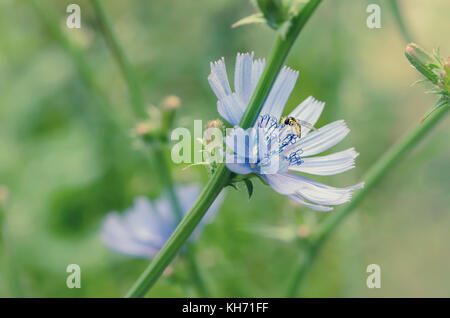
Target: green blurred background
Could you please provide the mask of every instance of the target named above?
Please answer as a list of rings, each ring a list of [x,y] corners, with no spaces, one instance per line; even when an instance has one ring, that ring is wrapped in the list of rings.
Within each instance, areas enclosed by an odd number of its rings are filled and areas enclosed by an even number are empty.
[[[34,1],[1,0],[0,10],[0,184],[6,185],[10,192],[0,247],[0,296],[57,297],[117,297],[123,295],[148,264],[146,260],[130,259],[114,253],[102,245],[98,235],[101,219],[111,209],[124,210],[138,194],[156,198],[161,192],[160,185],[150,163],[131,135],[133,120],[127,87],[101,33],[90,1]],[[399,165],[392,170],[328,242],[299,296],[330,297],[450,296],[450,208],[450,146],[450,122],[447,118]],[[288,111],[309,95],[328,103],[318,126],[336,119],[345,119],[352,130],[344,142],[334,149],[342,150],[354,145],[360,153],[356,168],[345,174],[319,179],[335,186],[355,184],[374,161],[410,127],[414,127],[436,100],[436,96],[425,94],[423,85],[410,85],[419,78],[403,55],[406,44],[385,1],[325,0],[302,33],[286,64],[300,71],[299,80],[288,102]],[[260,24],[231,29],[230,24],[256,11],[247,0],[211,0],[129,1],[103,1],[120,41],[137,72],[146,104],[158,105],[167,95],[174,94],[183,100],[175,125],[192,128],[194,119],[210,120],[217,118],[216,98],[208,86],[209,62],[224,56],[231,69],[237,52],[255,51],[256,57],[268,57],[275,38],[274,31]],[[258,183],[250,203],[245,191],[228,190],[227,198],[220,212],[198,241],[198,260],[214,297],[282,297],[302,251],[288,239],[301,224],[310,228],[328,216],[292,204],[269,188]],[[443,56],[450,56],[450,23],[448,19],[450,4],[447,0],[410,0],[398,1],[414,41],[428,49],[440,47]],[[192,286],[177,283],[174,276],[164,276],[148,295],[154,297],[196,296]],[[175,180],[182,182],[196,181],[205,183],[209,175],[202,167],[173,166]],[[66,8],[72,2],[81,6],[82,29],[69,29],[65,26]],[[381,265],[382,288],[373,290],[366,287],[366,266],[373,263]],[[368,2],[381,5],[382,29],[367,29],[366,23]],[[81,266],[81,289],[66,288],[66,266],[73,263]],[[269,238],[262,229],[268,226],[279,228],[280,239]],[[177,258],[173,265],[176,274],[186,277],[184,262]],[[45,25],[53,20],[58,28]]]

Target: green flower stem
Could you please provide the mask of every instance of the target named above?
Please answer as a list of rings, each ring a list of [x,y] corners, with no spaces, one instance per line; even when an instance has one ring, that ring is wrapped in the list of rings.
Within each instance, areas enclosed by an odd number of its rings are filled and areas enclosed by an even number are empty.
[[[363,179],[365,182],[365,187],[357,192],[354,196],[351,202],[339,210],[330,214],[321,225],[316,233],[312,235],[305,250],[303,259],[292,279],[287,292],[287,297],[294,297],[296,296],[316,257],[323,244],[333,231],[344,221],[347,216],[355,210],[365,197],[395,164],[399,163],[412,148],[419,143],[422,138],[443,118],[450,109],[450,105],[446,105],[436,111],[422,124],[411,131],[395,145],[388,150],[369,170]]]
[[[181,208],[180,203],[176,194],[171,172],[165,155],[168,152],[165,145],[159,143],[154,145],[150,148],[153,150],[153,158],[155,167],[155,171],[157,171],[159,175],[159,179],[163,183],[163,187],[168,191],[169,200],[178,220],[181,221],[183,217],[183,212]],[[188,264],[192,280],[200,297],[208,297],[209,293],[200,270],[199,269],[196,259],[196,253],[193,245],[191,244],[187,247],[187,251],[184,255]]]
[[[232,175],[231,171],[226,168],[225,164],[221,164],[207,184],[189,212],[183,219],[173,233],[164,246],[131,288],[126,297],[144,297],[150,288],[154,285],[165,269],[170,263],[185,243],[188,238],[197,226],[206,212],[224,187],[228,185]],[[241,128],[249,128],[256,120],[263,104],[288,54],[298,35],[310,17],[321,1],[322,0],[310,0],[305,6],[291,22],[291,26],[286,33],[278,36],[271,56],[240,123]]]
[[[183,216],[182,210],[174,189],[174,185],[170,169],[168,165],[167,158],[164,156],[167,152],[166,146],[161,143],[151,143],[149,148],[152,150],[151,155],[152,160],[154,164],[154,169],[158,174],[159,179],[162,184],[164,189],[168,191],[170,201],[177,218],[181,220]]]
[[[141,93],[139,84],[134,71],[122,48],[117,39],[111,22],[100,0],[91,0],[94,8],[104,36],[111,51],[119,65],[124,76],[130,92],[131,103],[133,106],[135,113],[138,118],[145,118],[147,116]]]
[[[239,127],[246,129],[252,126],[256,120],[275,80],[289,53],[298,35],[315,10],[322,0],[310,0],[300,12],[289,22],[291,23],[289,28],[285,34],[281,34],[277,37],[275,45],[270,58],[258,83],[246,109],[241,119]]]

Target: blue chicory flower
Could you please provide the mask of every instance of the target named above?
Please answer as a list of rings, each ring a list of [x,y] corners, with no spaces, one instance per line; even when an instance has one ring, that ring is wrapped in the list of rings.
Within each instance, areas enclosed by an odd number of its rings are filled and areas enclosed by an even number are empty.
[[[145,197],[138,197],[134,200],[134,204],[122,214],[116,211],[112,211],[107,214],[103,220],[101,232],[101,238],[105,245],[118,252],[129,256],[145,258],[153,258],[163,246],[177,226],[180,220],[178,218],[170,203],[167,193],[156,200],[152,201]],[[187,185],[179,185],[175,189],[184,216],[193,205],[201,190],[200,186],[193,184]],[[223,196],[219,196],[212,205],[203,219],[200,225],[192,235],[190,239],[196,239],[200,231],[211,219],[211,218],[219,208],[223,200]]]
[[[325,104],[309,97],[294,109],[288,116],[296,119],[302,123],[300,136],[294,131],[292,126],[279,121],[284,107],[296,83],[298,72],[285,66],[280,72],[263,106],[259,117],[254,126],[246,130],[237,126],[247,106],[265,66],[265,59],[253,59],[253,53],[237,54],[234,78],[235,93],[231,91],[226,71],[224,58],[211,64],[211,72],[208,78],[211,87],[218,99],[217,108],[222,117],[235,127],[224,141],[234,154],[226,154],[226,165],[232,171],[238,174],[258,174],[277,192],[287,196],[294,201],[318,211],[330,211],[333,205],[338,205],[349,201],[354,190],[363,187],[364,183],[344,188],[337,188],[326,185],[292,172],[299,172],[318,175],[333,175],[352,169],[355,165],[355,159],[358,155],[354,148],[323,156],[313,156],[325,151],[340,142],[350,131],[343,120],[338,120],[311,132],[321,113]]]

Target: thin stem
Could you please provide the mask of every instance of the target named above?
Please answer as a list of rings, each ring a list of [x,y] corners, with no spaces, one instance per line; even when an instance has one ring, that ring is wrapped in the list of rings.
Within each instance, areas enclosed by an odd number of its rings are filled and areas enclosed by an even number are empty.
[[[392,13],[398,27],[404,39],[407,43],[411,42],[412,40],[411,34],[406,26],[401,10],[398,3],[398,0],[388,0],[388,5],[390,6],[391,10]]]
[[[191,243],[192,244],[188,244],[187,250],[185,256],[186,254],[186,259],[189,265],[190,270],[191,274],[191,278],[197,288],[198,293],[200,297],[207,297],[211,296],[204,281],[202,273],[199,270],[199,268],[196,257],[196,249],[195,245]]]
[[[177,196],[175,192],[173,180],[170,169],[167,162],[165,155],[167,151],[166,146],[160,143],[152,143],[149,148],[153,151],[151,152],[154,165],[154,170],[158,173],[159,179],[162,184],[164,189],[168,191],[169,200],[174,211],[176,215],[177,219],[181,220],[183,216],[183,213]]]
[[[6,203],[0,202],[0,221],[1,237],[3,242],[4,258],[6,265],[6,275],[12,298],[13,297],[19,298],[24,297],[22,286],[19,276],[13,243],[11,239],[11,234],[8,227],[9,216],[7,212]]]
[[[185,216],[166,243],[132,287],[125,297],[143,297],[156,282],[166,268],[177,254],[193,231],[197,226],[211,205],[224,187],[229,183],[232,173],[226,168],[225,164],[221,164],[211,178],[187,215]],[[291,22],[291,27],[285,35],[279,35],[276,41],[272,54],[242,118],[240,124],[241,128],[248,128],[256,121],[262,106],[288,54],[298,35],[310,17],[321,1],[322,0],[310,0],[295,18]]]
[[[92,3],[97,15],[98,20],[100,23],[101,29],[109,47],[121,70],[124,76],[130,92],[131,103],[135,113],[138,118],[145,118],[146,116],[145,108],[142,97],[140,87],[133,68],[119,42],[115,34],[113,26],[100,0],[92,0]]]
[[[290,282],[287,293],[287,297],[294,297],[298,292],[299,287],[301,286],[308,273],[316,254],[318,251],[317,245],[313,244],[308,244],[304,249],[304,253],[301,260],[298,270],[294,273],[293,277]]]
[[[125,131],[123,123],[110,109],[110,102],[108,96],[101,88],[92,69],[81,48],[75,43],[62,31],[59,18],[51,9],[45,6],[44,2],[34,0],[30,0],[29,3],[40,19],[46,31],[67,53],[72,60],[75,68],[82,83],[89,95],[89,100],[92,100],[95,107],[89,107],[89,103],[80,103],[80,105],[85,107],[81,114],[88,128],[95,137],[98,144],[97,150],[105,169],[113,164],[114,152],[117,151],[115,145],[111,141],[111,136],[121,134]]]
[[[167,160],[165,157],[165,153],[167,153],[166,147],[162,144],[158,143],[153,145],[151,148],[153,151],[153,157],[155,164],[155,169],[159,174],[159,178],[163,184],[165,189],[167,189],[170,203],[175,213],[178,220],[181,221],[183,217],[183,212],[178,198],[175,192],[175,189],[170,169],[167,164]],[[186,260],[189,264],[189,268],[192,279],[201,298],[202,297],[208,297],[209,293],[200,270],[196,261],[194,245],[190,244],[185,254]]]
[[[107,119],[108,119],[108,125],[117,126],[116,121],[111,116],[111,112],[108,108],[109,102],[107,97],[102,91],[96,80],[94,72],[92,70],[81,49],[62,32],[59,20],[52,11],[45,7],[39,2],[35,0],[31,0],[30,4],[38,15],[48,33],[58,42],[59,42],[63,49],[67,51],[71,57],[76,67],[76,69],[83,83],[91,94],[91,96],[95,101],[95,103],[101,107],[102,111],[101,117]]]
[[[139,118],[146,118],[145,108],[141,94],[140,86],[133,69],[115,34],[112,24],[100,0],[92,0],[93,6],[97,14],[98,20],[100,23],[102,32],[113,55],[121,71],[128,86],[132,104],[135,114]],[[183,212],[179,201],[175,191],[172,175],[165,156],[166,150],[164,145],[158,142],[149,144],[153,154],[153,161],[155,166],[155,170],[159,175],[159,179],[163,185],[163,188],[167,190],[171,206],[177,218],[181,220],[183,216]],[[190,265],[189,267],[198,291],[203,296],[207,296],[207,290],[204,283],[196,262],[194,252],[188,252],[186,257]]]
[[[310,241],[311,247],[305,250],[304,260],[297,269],[291,284],[286,295],[293,297],[297,294],[317,255],[323,244],[333,231],[344,221],[347,216],[355,210],[365,197],[386,174],[416,145],[421,141],[425,136],[444,116],[450,109],[450,105],[446,105],[436,111],[422,124],[411,131],[388,151],[372,166],[363,179],[365,182],[365,187],[357,192],[350,203],[345,206],[341,209],[329,215],[322,224],[316,234],[311,237]]]

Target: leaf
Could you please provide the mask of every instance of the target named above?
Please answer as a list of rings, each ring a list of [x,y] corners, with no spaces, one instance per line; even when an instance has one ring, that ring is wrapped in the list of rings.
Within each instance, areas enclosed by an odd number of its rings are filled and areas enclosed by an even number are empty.
[[[259,179],[264,185],[268,185],[267,181],[259,175],[255,174],[255,177]]]
[[[449,99],[444,96],[442,96],[439,100],[424,116],[421,121],[422,124],[432,113],[433,113],[440,108],[444,106],[448,106],[447,107],[450,105],[449,100]]]
[[[264,18],[262,13],[257,13],[243,18],[233,24],[231,27],[234,28],[244,25],[252,24],[257,23],[265,23],[266,21]]]
[[[249,197],[249,201],[250,200],[253,193],[253,185],[252,181],[248,179],[245,179],[243,180],[246,186],[248,193]]]
[[[231,183],[226,186],[229,186],[235,189],[236,190],[238,190],[237,186],[233,183]]]
[[[295,227],[290,225],[282,226],[275,226],[259,224],[255,224],[245,228],[245,231],[263,237],[288,243],[294,241],[297,236]]]

